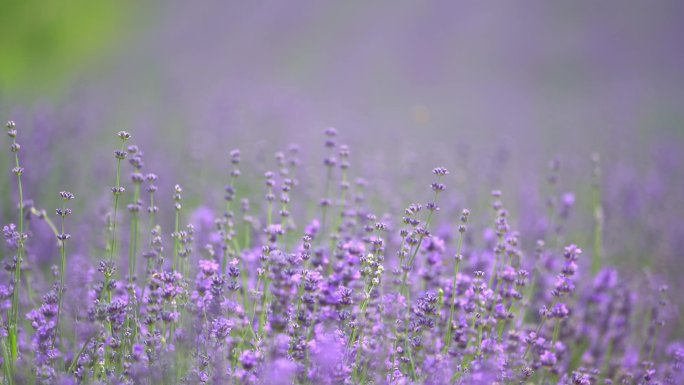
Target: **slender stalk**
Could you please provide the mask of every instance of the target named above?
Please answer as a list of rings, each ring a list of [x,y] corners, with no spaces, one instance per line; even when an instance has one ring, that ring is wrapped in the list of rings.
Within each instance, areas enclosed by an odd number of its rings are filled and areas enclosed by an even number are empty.
[[[342,168],[342,178],[340,195],[339,204],[339,214],[335,217],[333,226],[330,228],[334,232],[338,232],[343,218],[346,207],[347,182],[347,167]],[[332,258],[336,244],[335,240],[332,236],[330,240],[329,253],[330,257]]]
[[[332,174],[332,166],[327,166],[325,182],[324,193],[324,197],[323,199],[327,200],[329,193]],[[321,226],[321,234],[323,234],[326,229],[327,210],[328,204],[327,203],[322,205]]]
[[[259,312],[258,323],[258,330],[259,336],[263,336],[263,329],[262,318],[264,322],[265,320],[262,315],[267,311],[264,307],[266,304],[266,294],[270,281],[268,277],[268,272],[269,268],[268,263],[268,258],[270,254],[270,248],[265,252],[266,259],[263,270],[263,274],[257,277],[257,281],[255,287],[257,291],[261,282],[263,285],[261,300],[261,308]],[[257,302],[259,302],[255,299],[252,310],[252,314],[250,317],[250,323],[254,321],[256,316]]]
[[[82,355],[93,337],[90,337],[85,341],[83,345],[79,351],[74,357],[71,364],[68,369],[67,372],[69,373],[73,373],[75,369],[79,359]]]
[[[66,239],[60,239],[60,284],[59,288],[57,318],[56,327],[57,333],[61,335],[60,331],[62,303],[63,300],[64,282],[66,259],[66,251],[65,249]],[[62,207],[62,214],[60,217],[61,232],[58,238],[64,238],[64,221],[66,213],[66,206],[63,202]]]
[[[464,232],[460,232],[459,240],[457,248],[456,259],[454,269],[453,278],[452,295],[448,322],[446,327],[447,329],[445,337],[443,352],[444,354],[448,353],[449,348],[451,343],[453,317],[455,309],[455,304],[457,288],[457,277],[459,273],[459,269],[461,260],[461,252]]]
[[[139,231],[138,232],[139,217],[138,210],[134,210],[131,214],[129,257],[129,284],[132,284],[136,273],[137,261],[137,251]],[[140,199],[140,189],[141,191],[140,183],[135,183],[134,188],[134,192],[132,204],[137,206]]]
[[[392,352],[392,364],[390,368],[392,372],[389,379],[394,380],[394,366],[396,362],[396,356],[397,346],[399,339],[398,333],[398,329],[395,322],[393,328],[394,340]],[[408,232],[407,229],[404,233],[402,229],[401,238],[401,243],[399,249],[399,264],[400,272],[402,268],[403,270],[403,266],[405,255],[405,243]],[[400,286],[400,294],[402,289],[402,286]]]
[[[180,215],[182,207],[181,201],[182,199],[182,189],[179,185],[175,185],[175,192],[173,198],[175,202],[174,206],[175,208],[175,218],[173,238],[174,238],[173,263],[173,272],[179,271],[183,273],[182,263],[183,259],[179,260],[179,254],[181,238],[180,227]],[[168,340],[172,344],[175,336],[176,322],[171,321],[169,327],[169,333]],[[172,311],[175,311],[176,302],[173,299],[172,304]],[[165,323],[165,331],[166,333],[167,323]]]
[[[425,223],[424,231],[422,231],[414,249],[410,254],[408,262],[408,266],[411,267],[426,235],[427,235],[430,224],[433,216],[434,210],[429,210]],[[407,336],[405,343],[405,348],[409,357],[410,366],[411,370],[410,370],[413,380],[416,380],[415,366],[409,341]],[[410,309],[410,289],[407,282],[408,274],[408,270],[403,273],[401,288],[405,294],[407,299],[407,304]],[[435,190],[435,193],[433,201],[436,202],[440,190]],[[405,320],[405,328],[408,334],[408,317]]]
[[[368,292],[364,292],[366,297],[360,306],[361,314],[361,320],[365,320],[367,308],[374,285],[371,285]],[[352,329],[352,335],[351,333],[348,343],[350,349],[358,337],[360,340],[360,334],[363,332],[359,330],[359,326]],[[357,332],[359,334],[357,337]]]
[[[272,199],[267,199],[268,203],[267,204],[267,226],[271,226],[273,222],[273,203]],[[268,193],[270,197],[273,193],[273,191],[272,186],[269,186]]]
[[[364,299],[360,305],[361,314],[358,324],[352,330],[348,343],[348,348],[351,350],[357,340],[357,333],[358,335],[358,341],[353,372],[353,379],[358,382],[358,371],[361,361],[363,328],[366,318],[367,312],[367,308],[370,302],[373,291],[380,283],[381,276],[384,270],[383,266],[377,263],[374,254],[369,254],[363,260],[364,270],[368,274],[365,280],[364,296]],[[376,254],[379,250],[375,250]]]
[[[472,318],[471,323],[470,329],[474,329],[478,319],[480,317],[479,312],[480,314],[480,302],[479,298],[476,302],[476,308]],[[467,354],[462,361],[461,366],[463,369],[468,368],[470,363],[473,359],[475,355],[471,354]],[[470,339],[469,337],[466,343],[466,350],[467,350],[470,344]]]
[[[116,229],[117,231],[117,218],[119,202],[120,196],[123,191],[121,185],[121,162],[125,155],[124,150],[125,146],[125,140],[122,140],[122,143],[120,153],[124,155],[120,156],[117,156],[117,160],[116,181],[115,188],[113,189],[114,199],[114,208],[112,217],[110,245],[110,250],[109,261],[111,264],[114,260],[114,256],[116,252],[117,244]]]
[[[270,278],[266,277],[264,280],[263,285],[262,299],[261,306],[259,314],[258,333],[259,336],[264,336],[264,329],[266,321],[268,310],[268,297],[270,282]]]
[[[153,248],[153,238],[152,232],[155,225],[155,215],[156,209],[154,201],[154,198],[156,187],[153,183],[157,176],[151,173],[147,178],[151,184],[148,188],[149,196],[149,205],[147,210],[149,214],[149,222],[147,231],[148,237],[148,250],[150,253]],[[137,313],[140,313],[145,296],[146,289],[149,283],[149,274],[153,267],[153,261],[151,257],[147,257],[145,277],[145,283],[142,288],[141,297],[137,305]]]
[[[560,330],[560,319],[557,319],[555,324],[554,327],[551,344],[552,353],[553,351],[555,354],[555,346],[557,339],[558,341]],[[539,385],[540,385],[544,384],[548,371],[545,367],[542,367],[542,374],[539,381]]]
[[[121,161],[126,158],[125,145],[126,141],[130,138],[130,134],[124,131],[120,131],[117,135],[121,140],[121,146],[120,151],[114,153],[117,160],[115,187],[112,188],[112,192],[114,196],[114,207],[111,222],[111,231],[109,245],[109,262],[110,266],[114,264],[114,256],[116,252],[118,240],[116,232],[117,228],[117,216],[120,196],[124,192],[124,188],[121,185]],[[110,274],[106,272],[103,292],[106,292],[106,299],[108,304],[111,304],[112,298],[112,293],[109,286],[112,278]],[[105,350],[104,354],[105,362],[105,367],[109,367],[109,345],[105,342]],[[113,330],[111,322],[108,322],[108,328],[111,336],[114,337]]]
[[[433,215],[434,211],[430,210],[426,219],[424,231],[421,233],[418,241],[410,257],[408,263],[411,267],[415,259],[429,228]],[[438,194],[436,191],[435,196],[435,201],[438,195]]]
[[[139,311],[139,306],[133,302],[141,300],[135,298],[135,293],[134,280],[137,269],[137,246],[139,233],[138,229],[139,217],[139,205],[141,185],[143,179],[140,174],[134,174],[133,178],[134,188],[134,192],[131,205],[130,233],[129,238],[129,249],[128,264],[129,270],[128,274],[129,290],[129,303],[133,304],[132,312],[127,312],[126,319],[127,328],[132,330],[132,334],[126,342],[128,348],[132,348],[133,342],[138,340],[138,327],[137,322]]]
[[[14,381],[13,366],[6,363],[9,363],[11,355],[9,347],[8,347],[4,337],[0,337],[0,347],[2,350],[2,355],[3,359],[6,364],[3,364],[3,373],[4,379],[3,383],[7,383],[9,385],[13,385]]]
[[[610,369],[610,365],[614,347],[615,339],[611,338],[609,342],[608,348],[603,360],[604,360],[600,373],[599,378],[599,383],[602,383],[604,379],[608,376],[608,373]]]
[[[546,316],[543,316],[536,330],[535,329],[535,334],[538,335],[548,318],[549,318],[548,315],[544,315]],[[523,354],[522,358],[525,359],[530,350],[530,345],[528,345],[525,350]],[[549,308],[549,309],[553,309],[556,303],[557,299],[555,297]]]
[[[179,236],[180,209],[177,209],[175,214],[174,237],[173,261],[173,269],[175,272],[178,268],[178,261],[179,245],[180,241]]]
[[[225,233],[224,238],[224,242],[227,251],[230,239],[229,232],[233,226],[229,226],[232,216],[232,202],[235,198],[235,182],[236,176],[235,172],[233,172],[230,180],[230,184],[228,189],[229,193],[226,197],[226,205],[225,209],[226,221],[226,225],[224,229]],[[226,273],[227,263],[227,252],[224,252],[221,263],[221,273],[224,274]],[[235,251],[236,254],[240,252],[240,248],[236,246]],[[232,238],[234,242],[238,242],[235,238]]]
[[[498,251],[496,252],[495,253],[495,258],[494,262],[492,266],[492,271],[489,278],[488,287],[493,290],[494,290],[495,278],[497,274],[498,271],[499,259],[500,256]]]
[[[660,322],[656,322],[654,336],[653,334],[653,339],[651,345],[648,361],[652,363],[654,355],[659,333],[661,329],[661,325]]]
[[[358,367],[359,367],[362,350],[362,345],[363,331],[361,328],[363,322],[365,322],[368,304],[370,299],[370,296],[374,287],[372,284],[370,288],[366,294],[366,298],[360,306],[361,313],[361,324],[354,328],[353,327],[352,333],[348,341],[350,350],[354,343],[358,340],[358,344],[356,353],[354,369],[353,370],[353,377],[356,381],[357,377]],[[356,335],[358,331],[358,336]]]
[[[11,150],[14,155],[14,163],[15,167],[12,171],[16,174],[19,203],[18,233],[16,263],[14,273],[13,291],[11,308],[8,329],[10,348],[11,365],[15,364],[18,358],[18,328],[20,309],[21,268],[22,260],[25,254],[24,215],[24,206],[22,177],[23,169],[20,165],[18,154],[20,147],[16,140],[16,130],[14,130],[15,124],[11,121],[7,123],[8,133],[12,140]]]

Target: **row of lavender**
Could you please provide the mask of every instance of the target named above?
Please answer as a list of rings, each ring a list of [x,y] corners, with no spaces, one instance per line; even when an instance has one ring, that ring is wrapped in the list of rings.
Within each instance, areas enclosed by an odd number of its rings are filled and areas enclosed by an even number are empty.
[[[265,172],[261,194],[255,181],[240,182],[240,151],[230,152],[231,169],[222,210],[189,212],[184,206],[183,188],[175,186],[172,202],[158,202],[156,175],[145,170],[142,151],[130,142],[131,134],[119,131],[120,147],[114,154],[116,175],[104,227],[93,231],[91,223],[71,221],[73,193],[60,192],[62,203],[53,214],[23,197],[23,171],[15,123],[7,123],[18,200],[15,222],[4,227],[6,243],[0,298],[4,309],[1,340],[3,383],[300,383],[564,383],[587,384],[620,383],[678,383],[684,350],[679,343],[669,343],[677,315],[668,303],[666,286],[649,281],[637,295],[634,282],[621,280],[615,270],[605,265],[602,253],[602,209],[598,157],[594,161],[593,199],[594,225],[589,229],[567,229],[574,202],[572,194],[560,194],[549,201],[548,226],[532,251],[524,248],[526,235],[513,230],[500,190],[491,193],[491,210],[461,211],[455,218],[440,216],[440,205],[449,205],[448,170],[435,167],[430,201],[410,204],[402,214],[380,214],[366,197],[366,181],[351,177],[349,147],[338,144],[336,130],[326,129],[323,192],[319,202],[290,202],[303,187],[298,146],[277,154],[273,172]],[[51,247],[60,261],[52,267],[29,263]],[[591,240],[584,251],[566,241],[578,230]],[[32,236],[40,228],[50,229],[53,238],[47,247]],[[160,217],[160,208],[172,212],[171,229]]]

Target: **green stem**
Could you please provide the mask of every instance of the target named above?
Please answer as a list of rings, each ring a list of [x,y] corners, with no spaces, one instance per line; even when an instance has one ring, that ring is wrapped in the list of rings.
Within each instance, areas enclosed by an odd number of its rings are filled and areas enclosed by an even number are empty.
[[[555,346],[557,339],[558,341],[560,330],[560,319],[557,319],[555,324],[554,327],[552,339],[551,344],[551,348],[554,353],[555,353]],[[542,367],[542,374],[540,378],[539,385],[543,385],[547,375],[548,371],[545,367]]]
[[[478,316],[480,312],[480,301],[478,298],[476,301],[476,308],[472,318],[471,323],[470,330],[474,329],[477,322]],[[464,358],[460,366],[464,369],[468,368],[470,363],[474,358],[475,354],[467,354]],[[470,344],[470,337],[468,337],[465,350],[467,350]]]
[[[149,238],[148,242],[148,246],[149,250],[153,249],[153,240],[152,231],[154,227],[155,223],[154,202],[154,192],[150,190],[150,201],[149,205],[150,209],[149,216],[149,223],[147,233]],[[148,274],[151,269],[153,264],[150,257],[146,262],[145,283],[142,288],[140,300],[138,301],[137,308],[137,313],[140,313],[145,296],[146,289],[149,283],[149,276]]]
[[[415,247],[411,253],[408,262],[408,266],[412,266],[415,259],[425,237],[431,223],[434,211],[430,210],[425,222],[424,230],[421,234]],[[405,328],[407,332],[407,337],[405,343],[405,348],[409,357],[411,376],[415,382],[417,379],[413,357],[408,337],[408,317],[405,320]],[[401,287],[404,291],[407,299],[407,304],[410,310],[410,289],[407,281],[408,275],[408,271],[405,271],[403,275]],[[436,203],[439,192],[437,189],[433,201]]]
[[[2,350],[2,354],[5,364],[3,364],[3,373],[5,381],[2,383],[7,383],[8,385],[12,385],[14,380],[14,376],[12,372],[13,367],[9,364],[10,362],[11,353],[9,348],[6,343],[4,338],[0,337],[0,346]]]
[[[133,301],[135,290],[133,286],[133,281],[136,273],[137,261],[138,224],[138,211],[133,211],[131,214],[131,220],[129,242],[129,271],[130,301]],[[128,347],[132,348],[133,342],[138,340],[138,328],[135,324],[138,317],[138,312],[139,306],[135,303],[133,307],[134,314],[127,314],[127,318],[126,322],[128,328],[132,329],[132,333],[130,341],[128,343]],[[137,205],[140,198],[140,183],[134,183],[133,205]]]
[[[615,340],[611,338],[608,346],[606,354],[604,357],[604,362],[601,369],[599,379],[599,383],[603,383],[603,380],[608,376],[608,372],[610,368],[610,364],[613,351],[614,345]]]
[[[324,199],[328,199],[328,197],[332,172],[332,167],[328,166],[327,168],[325,185],[324,194]],[[321,234],[324,234],[325,227],[326,223],[327,211],[327,205],[322,206],[321,228]]]
[[[346,195],[347,189],[345,186],[347,182],[347,170],[345,167],[342,171],[342,177],[340,197],[339,204],[340,204],[339,211],[339,215],[335,217],[334,223],[331,229],[334,232],[338,232],[344,215],[344,211],[346,207]],[[331,237],[330,244],[330,248],[329,253],[331,259],[334,253],[335,245],[335,239]],[[331,263],[332,266],[332,260]]]
[[[19,199],[19,217],[18,224],[19,239],[17,243],[17,260],[15,268],[14,287],[12,302],[11,318],[9,321],[9,331],[11,359],[13,365],[18,359],[18,328],[19,308],[20,304],[19,297],[21,282],[21,264],[24,253],[24,236],[23,232],[24,226],[24,211],[23,190],[21,173],[17,171],[17,183]],[[20,166],[18,152],[14,152],[16,170],[20,170]],[[13,143],[16,144],[16,138],[13,138]]]
[[[646,313],[644,317],[645,318],[642,324],[646,326],[643,338],[644,340],[641,346],[638,357],[639,357],[640,361],[640,363],[643,358],[643,354],[644,350],[647,345],[647,339],[649,330],[651,326],[652,319],[654,314],[653,314],[655,310],[652,309],[649,311],[644,312]]]
[[[449,317],[447,327],[443,351],[444,354],[447,354],[451,343],[453,317],[455,309],[455,302],[457,290],[457,276],[458,276],[461,258],[461,251],[463,239],[463,232],[461,232],[459,238],[455,263],[453,277],[452,296],[451,300]]]
[[[129,284],[132,284],[136,272],[137,260],[137,253],[138,231],[138,211],[133,211],[131,218],[131,232],[130,236],[129,257]],[[133,204],[137,204],[139,200],[140,190],[140,185],[136,182],[134,189]]]
[[[545,323],[548,318],[547,316],[543,316],[540,322],[540,323],[535,331],[535,334],[538,335]],[[524,352],[524,353],[522,358],[525,359],[530,350],[530,346],[529,344]],[[553,309],[556,303],[556,299],[554,298],[549,309]]]
[[[74,357],[70,366],[68,369],[68,373],[73,373],[75,369],[79,359],[82,355],[87,347],[87,346],[92,339],[94,337],[90,337],[85,341],[83,345],[79,351]]]
[[[66,240],[60,240],[60,282],[58,300],[58,305],[56,326],[57,334],[61,337],[60,325],[61,323],[61,313],[63,297],[64,285],[64,281],[66,261],[66,255],[65,246]],[[60,221],[61,223],[61,234],[64,234],[64,214],[63,214]],[[67,211],[64,203],[62,206],[63,213]]]
[[[118,190],[121,186],[120,182],[121,166],[121,159],[117,159],[116,184],[117,191],[114,192],[114,209],[112,219],[112,226],[110,244],[110,252],[109,263],[113,262],[115,251],[116,253],[117,240],[116,236],[117,222],[117,217],[119,201],[120,194]],[[124,144],[122,142],[121,153],[124,149]]]
[[[179,228],[180,214],[180,210],[176,208],[175,216],[174,235],[174,239],[173,262],[173,270],[176,271],[178,267],[178,261],[179,243],[180,239],[179,238]]]
[[[655,331],[654,334],[653,339],[650,350],[648,361],[652,362],[654,357],[655,349],[657,342],[658,336],[661,328],[659,323],[656,323]]]
[[[114,264],[114,255],[116,251],[117,243],[116,228],[117,230],[117,217],[120,193],[121,181],[121,159],[117,157],[116,181],[114,195],[114,205],[111,228],[110,240],[109,249],[110,247],[109,263]],[[112,293],[109,287],[111,278],[108,273],[105,277],[105,284],[103,290],[107,295],[107,303],[111,305]],[[109,349],[108,344],[105,343],[105,350],[104,354],[105,360],[105,367],[109,367],[109,355],[108,351]],[[111,322],[108,322],[108,328],[112,337],[114,337]],[[125,140],[122,140],[122,143],[120,152],[124,152],[125,146]]]
[[[358,337],[358,344],[355,359],[355,363],[353,371],[353,377],[356,382],[357,378],[358,368],[359,367],[362,350],[362,339],[363,331],[361,328],[363,324],[358,324],[352,331],[349,342],[349,348],[351,348]],[[360,306],[361,313],[361,323],[365,322],[366,315],[367,311],[367,306],[369,302],[371,292],[374,286],[372,284],[366,297]],[[358,336],[356,334],[358,331]]]

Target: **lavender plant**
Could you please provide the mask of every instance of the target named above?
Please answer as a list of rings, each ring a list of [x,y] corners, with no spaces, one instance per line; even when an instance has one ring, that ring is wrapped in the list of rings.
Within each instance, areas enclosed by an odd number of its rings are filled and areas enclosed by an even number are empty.
[[[365,181],[350,182],[357,168],[348,146],[337,144],[338,131],[326,128],[322,186],[300,184],[299,147],[277,153],[262,181],[242,178],[238,165],[256,176],[257,172],[241,162],[240,150],[230,151],[225,201],[207,201],[199,208],[186,203],[186,193],[176,184],[167,203],[157,199],[157,174],[143,174],[143,150],[128,143],[133,137],[124,130],[118,133],[112,207],[102,218],[102,239],[84,238],[87,213],[74,213],[67,205],[75,195],[63,190],[55,223],[37,201],[29,205],[24,197],[16,124],[7,125],[16,178],[16,222],[3,225],[5,271],[0,274],[2,384],[512,384],[681,384],[684,346],[672,338],[678,321],[666,287],[656,276],[626,279],[610,266],[602,245],[603,218],[598,157],[594,156],[592,211],[596,221],[593,229],[570,229],[575,195],[557,192],[558,163],[552,163],[551,195],[545,220],[549,228],[540,238],[515,229],[516,219],[505,207],[503,193],[493,191],[493,213],[481,207],[459,208],[459,192],[446,189],[450,173],[443,166],[432,169],[431,198],[425,204],[419,190],[403,212],[386,211],[365,199]],[[21,262],[40,250],[51,250],[60,256],[54,270]],[[46,225],[58,241],[43,246],[36,234]],[[129,223],[120,219],[127,187],[134,191],[128,200]],[[122,176],[122,161],[127,158],[133,169],[129,186]],[[586,245],[564,244],[574,238],[591,240]],[[309,201],[323,190],[319,202]]]

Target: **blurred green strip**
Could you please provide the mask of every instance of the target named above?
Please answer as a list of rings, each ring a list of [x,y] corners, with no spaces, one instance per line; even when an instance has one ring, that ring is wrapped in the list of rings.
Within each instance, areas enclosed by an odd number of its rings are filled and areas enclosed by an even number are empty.
[[[63,85],[70,75],[83,69],[89,60],[105,53],[122,35],[126,28],[124,16],[129,3],[125,1],[96,1],[74,0],[52,1],[22,0],[0,0],[0,90],[10,93],[20,91],[42,90],[48,87]]]

